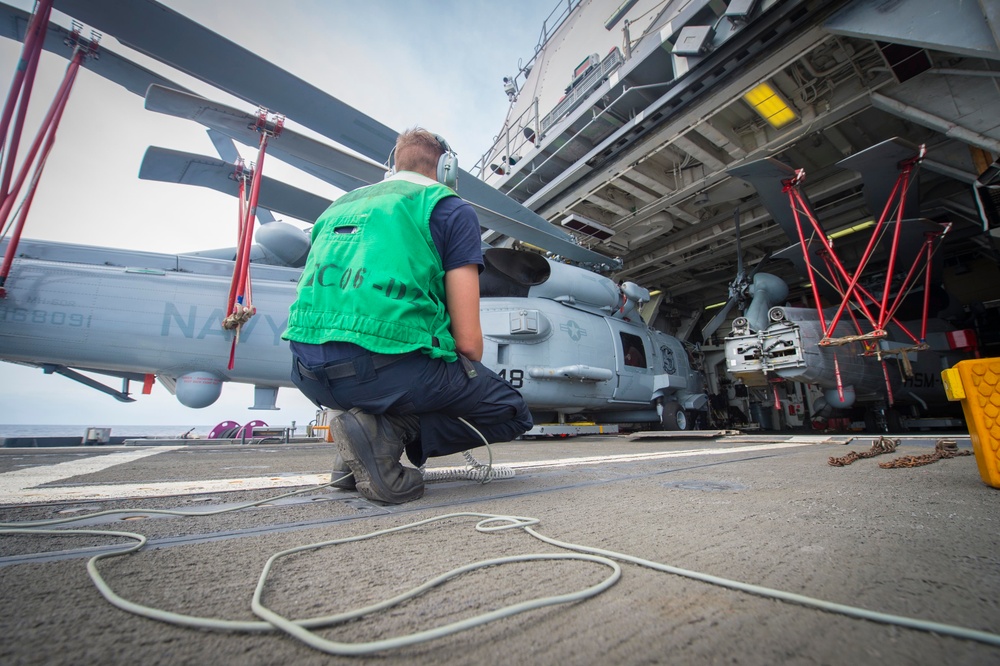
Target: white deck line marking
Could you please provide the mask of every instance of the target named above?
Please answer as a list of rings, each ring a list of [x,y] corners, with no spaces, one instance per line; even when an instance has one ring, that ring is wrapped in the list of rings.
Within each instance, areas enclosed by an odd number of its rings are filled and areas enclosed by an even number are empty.
[[[59,487],[25,488],[12,492],[0,488],[0,504],[82,500],[105,500],[210,493],[226,491],[250,490],[326,484],[330,482],[330,473],[323,474],[182,481]]]
[[[517,469],[544,468],[554,468],[585,465],[591,465],[597,463],[611,463],[644,461],[673,458],[751,452],[808,446],[821,442],[810,441],[806,442],[784,442],[716,449],[705,448],[666,452],[616,455],[610,456],[595,456],[580,458],[571,458],[513,463],[497,463]]]
[[[159,453],[185,447],[156,447],[156,449],[110,454],[93,458],[13,471],[0,474],[0,504],[82,500],[100,500],[192,494],[316,485],[330,482],[330,474],[318,474],[122,484],[111,484],[65,487],[35,487],[41,484],[97,471]],[[664,452],[592,456],[508,463],[495,460],[495,464],[524,470],[618,463],[636,462],[685,457],[708,456],[775,450],[815,445],[827,440],[809,437],[807,441],[791,441],[715,449],[703,448]]]
[[[184,447],[175,446],[171,447],[158,447],[154,449],[138,449],[131,451],[112,453],[63,462],[51,465],[39,465],[6,472],[0,474],[0,492],[5,494],[17,489],[28,488],[77,476],[102,471],[111,467],[132,462],[159,453],[176,450]]]

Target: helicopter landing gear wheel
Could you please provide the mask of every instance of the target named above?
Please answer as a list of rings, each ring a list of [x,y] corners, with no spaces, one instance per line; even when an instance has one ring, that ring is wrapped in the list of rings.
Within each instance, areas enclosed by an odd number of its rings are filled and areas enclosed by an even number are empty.
[[[677,402],[670,401],[663,404],[661,416],[661,425],[664,430],[677,431],[687,431],[691,426],[691,420],[686,413]]]

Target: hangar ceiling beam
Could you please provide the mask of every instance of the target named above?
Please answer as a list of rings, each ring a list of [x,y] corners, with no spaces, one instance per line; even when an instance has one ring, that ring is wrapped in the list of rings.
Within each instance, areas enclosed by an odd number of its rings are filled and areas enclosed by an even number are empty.
[[[983,149],[995,154],[1000,153],[1000,141],[961,126],[953,122],[922,110],[877,92],[873,92],[870,97],[872,106],[895,116],[912,121],[920,125],[934,130],[954,139]]]
[[[824,27],[833,34],[943,51],[970,56],[1000,60],[1000,43],[997,38],[1000,12],[994,0],[964,1],[943,3],[938,0],[898,0],[892,3],[881,0],[857,0],[829,19]]]

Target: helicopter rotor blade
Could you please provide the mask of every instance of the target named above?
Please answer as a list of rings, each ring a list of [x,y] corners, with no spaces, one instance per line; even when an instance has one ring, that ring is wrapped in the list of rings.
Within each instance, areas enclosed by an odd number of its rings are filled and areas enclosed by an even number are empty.
[[[55,8],[117,40],[127,46],[210,84],[249,103],[279,112],[335,142],[378,162],[386,159],[396,140],[397,132],[342,101],[258,55],[174,10],[154,0],[123,2],[119,0],[55,0]]]
[[[152,84],[146,94],[145,109],[198,122],[250,146],[258,145],[259,135],[255,130],[256,116],[200,96]],[[285,127],[280,134],[269,146],[270,152],[283,160],[282,154],[290,155],[345,176],[332,184],[347,190],[380,181],[384,176],[386,167],[310,138]]]
[[[227,135],[212,129],[206,129],[206,132],[221,159],[234,165],[241,157],[233,139]]]
[[[377,163],[387,159],[395,143],[398,132],[250,51],[154,0],[122,3],[118,0],[55,0],[57,9],[117,39],[125,45],[210,84],[245,101],[276,111],[335,142]],[[473,205],[495,213],[482,220],[484,226],[494,229],[493,222],[515,221],[518,229],[533,229],[529,236],[514,236],[576,262],[597,267],[621,268],[622,262],[579,245],[571,235],[466,171],[459,169],[460,194]],[[185,35],[183,40],[176,39],[175,35]]]
[[[748,282],[752,282],[753,278],[762,267],[768,262],[772,255],[772,251],[768,250],[765,254],[756,264],[747,277]]]
[[[738,205],[734,210],[735,239],[736,241],[737,267],[737,280],[741,279],[744,274],[743,253],[741,243],[740,216],[740,209]]]
[[[735,296],[731,296],[722,308],[702,330],[702,339],[706,341],[726,320],[730,311],[736,303],[737,299]]]
[[[206,131],[216,150],[219,156],[224,161],[234,165],[242,158],[237,148],[233,139],[221,133],[211,129],[207,129]],[[265,224],[275,221],[275,217],[270,210],[258,204],[255,213],[257,218],[261,224]]]
[[[91,72],[122,87],[131,92],[141,96],[151,84],[160,84],[183,90],[183,87],[115,52],[114,45],[100,44],[100,58],[91,58],[86,61],[85,68]],[[0,2],[0,36],[23,42],[30,19],[30,13]],[[71,37],[71,31],[50,20],[45,33],[43,49],[63,58],[71,57],[72,51],[66,46]]]
[[[233,196],[238,196],[239,185],[233,178],[234,165],[215,158],[152,146],[147,149],[140,168],[139,179],[193,185],[211,189]],[[314,222],[330,204],[331,201],[263,175],[259,195],[259,205],[275,212],[308,222]]]

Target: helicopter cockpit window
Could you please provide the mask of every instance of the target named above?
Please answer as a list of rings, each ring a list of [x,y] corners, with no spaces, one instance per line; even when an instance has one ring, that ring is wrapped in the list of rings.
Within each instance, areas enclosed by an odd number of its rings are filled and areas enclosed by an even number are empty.
[[[621,332],[620,335],[625,362],[626,366],[646,368],[647,364],[643,343],[640,337],[627,333]]]

